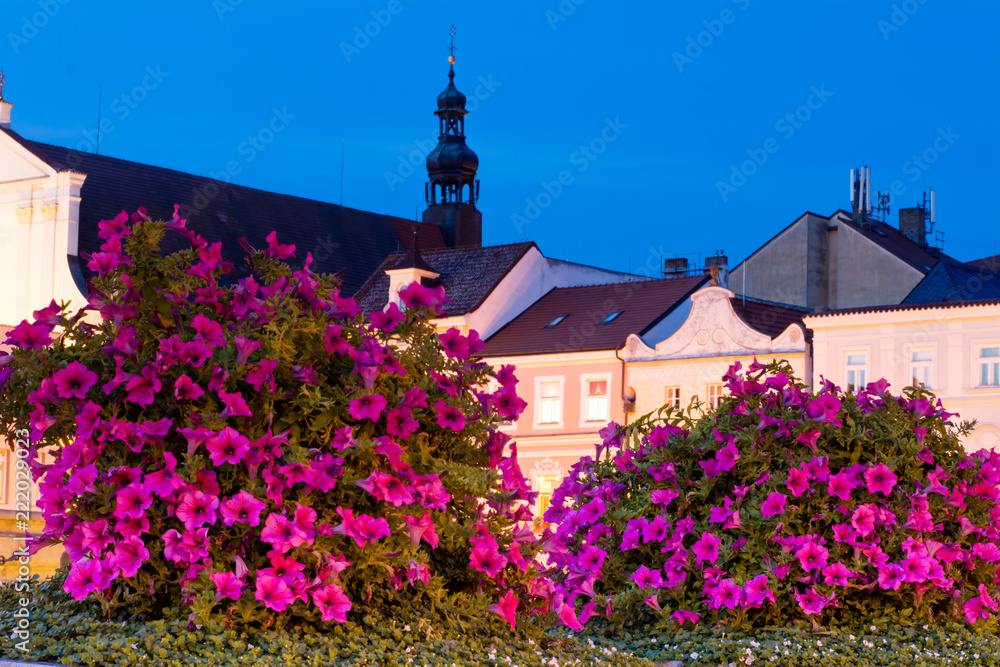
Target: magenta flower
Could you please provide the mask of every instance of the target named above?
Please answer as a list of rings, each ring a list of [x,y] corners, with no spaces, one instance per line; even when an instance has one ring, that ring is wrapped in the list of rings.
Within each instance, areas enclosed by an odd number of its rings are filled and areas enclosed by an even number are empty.
[[[252,411],[250,410],[240,392],[229,393],[219,390],[218,395],[220,399],[226,407],[219,416],[220,419],[225,419],[231,416],[252,416]]]
[[[459,409],[449,405],[440,399],[433,406],[438,425],[442,428],[449,428],[456,432],[461,432],[465,425],[465,417]]]
[[[201,340],[211,347],[220,347],[226,344],[225,337],[221,325],[217,322],[207,317],[203,314],[199,313],[192,322],[191,326],[197,333],[195,338]]]
[[[347,622],[346,614],[352,607],[351,601],[339,586],[335,584],[329,584],[313,590],[312,600],[321,613],[322,620],[326,621],[333,620],[343,624]]]
[[[972,550],[972,555],[975,557],[987,562],[996,562],[1000,561],[1000,549],[994,542],[981,542],[973,545]]]
[[[248,339],[240,336],[234,337],[237,351],[237,358],[236,362],[238,366],[242,366],[253,353],[262,346],[262,342]]]
[[[642,601],[647,605],[654,610],[658,612],[662,612],[662,608],[658,601],[658,593],[655,593]]]
[[[282,612],[295,601],[295,595],[285,582],[279,578],[265,575],[257,578],[256,585],[255,598],[264,604],[264,606],[276,612]]]
[[[824,576],[824,581],[827,585],[848,586],[848,580],[857,576],[857,574],[849,569],[842,562],[836,562],[822,568],[822,573]]]
[[[259,364],[253,366],[246,376],[246,381],[253,386],[255,390],[260,391],[265,386],[268,392],[272,393],[276,391],[277,387],[274,373],[277,366],[277,360],[272,360],[262,359]]]
[[[461,333],[457,328],[453,327],[438,336],[448,358],[467,359],[470,354],[470,349],[468,340]]]
[[[762,574],[754,577],[746,582],[744,586],[744,594],[747,605],[758,609],[766,599],[773,605],[777,603],[774,592],[768,588],[768,580],[767,575]]]
[[[184,522],[185,528],[190,531],[195,529],[207,523],[212,524],[216,523],[217,517],[216,511],[220,504],[217,496],[207,494],[199,490],[193,490],[186,493],[176,511],[177,518]]]
[[[787,496],[777,492],[771,492],[765,501],[761,504],[762,516],[767,517],[783,515],[787,500]]]
[[[6,334],[5,344],[26,349],[43,349],[52,343],[52,339],[50,335],[52,327],[39,324],[34,324],[30,323],[26,320],[21,320],[23,321]]]
[[[828,491],[831,495],[839,498],[842,500],[849,500],[853,489],[857,487],[858,483],[854,477],[842,471],[830,477],[828,484]]]
[[[246,490],[241,490],[232,497],[222,502],[220,506],[220,511],[224,525],[231,526],[235,523],[248,523],[255,528],[260,522],[260,514],[266,506],[264,502],[260,500]]]
[[[661,571],[658,569],[651,570],[645,565],[641,565],[630,578],[635,584],[641,588],[645,588],[649,587],[658,588],[663,584]]]
[[[821,613],[830,600],[820,594],[811,587],[804,594],[795,593],[794,596],[800,607],[807,615],[817,615]]]
[[[564,602],[559,611],[559,616],[560,620],[565,626],[578,632],[584,629],[578,618],[573,606]]]
[[[351,417],[356,420],[367,419],[373,421],[377,421],[380,417],[387,404],[386,398],[378,394],[366,395],[351,401],[348,407]]]
[[[129,518],[140,520],[144,518],[146,509],[152,504],[152,499],[149,493],[139,483],[132,483],[120,490],[116,495],[116,506],[114,511],[114,515],[119,518]]]
[[[177,399],[182,400],[196,400],[205,394],[201,387],[185,374],[181,374],[174,382],[175,391],[174,394]]]
[[[72,361],[64,368],[54,374],[52,378],[59,396],[65,399],[75,398],[80,399],[85,399],[87,391],[96,384],[98,378],[97,374],[89,370],[81,363],[77,361]]]
[[[989,619],[990,615],[983,604],[982,600],[978,595],[971,598],[963,604],[963,612],[968,623],[974,624],[981,619]]]
[[[385,311],[371,311],[370,318],[373,327],[388,333],[393,331],[399,324],[405,320],[405,315],[395,302],[390,302]]]
[[[906,580],[906,572],[900,563],[887,563],[878,569],[878,583],[881,588],[885,590],[898,590],[902,583]]]
[[[470,565],[477,571],[486,573],[490,578],[495,578],[503,568],[507,565],[508,559],[504,556],[498,553],[496,546],[485,544],[480,544],[473,548],[470,553]]]
[[[744,601],[744,592],[741,587],[728,578],[723,580],[711,590],[710,596],[716,608],[725,607],[729,609],[733,609]]]
[[[438,475],[435,473],[425,477],[425,481],[420,483],[416,484],[415,488],[420,498],[421,505],[425,508],[430,509],[447,510],[447,502],[452,498],[441,482]]]
[[[219,434],[209,437],[205,443],[213,465],[218,467],[225,463],[236,465],[243,461],[250,449],[250,440],[228,425]]]
[[[801,434],[795,438],[795,440],[807,446],[814,454],[817,450],[817,443],[818,439],[821,435],[821,432],[817,430],[811,430]]]
[[[357,446],[358,442],[353,436],[353,431],[349,425],[335,430],[333,438],[329,444],[339,452],[342,452],[346,449]]]
[[[429,511],[425,511],[420,519],[407,515],[403,516],[411,537],[411,543],[414,548],[418,546],[419,542],[422,540],[428,543],[432,548],[436,548],[439,542],[439,538],[435,531],[435,526]]]
[[[391,409],[387,414],[387,422],[386,431],[389,436],[395,437],[404,440],[419,428],[419,423],[412,418],[412,414],[410,408],[403,406]]]
[[[893,488],[898,480],[898,477],[888,467],[881,463],[866,470],[864,474],[869,493],[875,493],[879,492],[888,497],[891,493]]]
[[[675,499],[680,495],[675,489],[659,489],[651,492],[650,499],[654,504],[660,504],[666,507]]]
[[[64,583],[63,590],[70,594],[75,600],[82,600],[89,594],[98,590],[97,586],[102,580],[104,576],[100,560],[90,559],[86,560],[80,560],[73,563]]]
[[[175,529],[170,529],[161,536],[164,546],[163,552],[166,558],[175,562],[183,562],[189,560],[189,555],[186,549],[182,544],[182,538],[179,532]]]
[[[130,578],[136,575],[143,562],[149,559],[150,553],[138,536],[133,535],[116,544],[114,550],[114,555],[109,559],[111,564],[120,571],[122,577]]]
[[[383,517],[376,518],[363,513],[353,520],[352,527],[352,535],[360,547],[364,547],[368,541],[376,541],[384,537],[389,537],[391,533],[388,523]]]
[[[212,573],[209,578],[216,586],[216,593],[214,599],[216,602],[225,598],[237,600],[241,597],[244,582],[237,577],[232,571]]]
[[[677,621],[679,625],[683,626],[686,621],[690,621],[694,626],[701,618],[699,614],[686,610],[681,609],[672,613],[670,616],[673,620]]]
[[[862,505],[857,507],[851,517],[851,524],[862,536],[866,536],[874,531],[874,525],[876,517],[875,512],[867,505]]]
[[[804,570],[809,571],[818,568],[826,567],[829,552],[826,548],[821,546],[810,540],[806,542],[795,551],[795,556],[799,559],[801,565]]]
[[[837,427],[842,427],[842,421],[836,417],[841,405],[841,400],[830,393],[824,393],[819,396],[811,400],[806,407],[806,415],[811,419],[820,423],[829,423]]]
[[[510,624],[511,629],[514,630],[516,626],[516,610],[518,606],[518,602],[513,592],[509,590],[499,598],[498,603],[489,605],[487,610],[497,614]]]
[[[162,386],[161,382],[152,366],[146,365],[138,375],[131,376],[126,385],[127,394],[126,400],[137,404],[142,407],[147,407],[153,403],[155,394],[159,392]]]
[[[729,442],[717,451],[715,456],[717,463],[716,470],[721,473],[732,469],[737,461],[741,458],[738,448],[733,442]]]
[[[694,543],[692,550],[695,554],[696,564],[704,560],[714,564],[717,561],[719,553],[718,547],[722,542],[711,533],[705,530],[699,540]]]
[[[261,532],[261,540],[266,543],[271,544],[274,549],[281,553],[287,553],[291,548],[301,546],[309,542],[307,533],[296,524],[283,515],[273,511],[266,519],[264,528]]]
[[[793,496],[800,497],[810,489],[809,480],[809,472],[798,468],[794,468],[789,471],[786,483],[787,488],[791,491]]]

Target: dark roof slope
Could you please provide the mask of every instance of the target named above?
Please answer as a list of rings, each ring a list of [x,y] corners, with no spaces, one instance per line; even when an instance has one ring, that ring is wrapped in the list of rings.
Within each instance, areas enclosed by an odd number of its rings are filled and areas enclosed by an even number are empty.
[[[1000,273],[947,259],[940,262],[917,284],[908,296],[904,299],[902,303],[922,303],[957,300],[1000,299]]]
[[[440,275],[434,281],[444,286],[449,302],[445,313],[450,316],[468,313],[477,309],[506,275],[535,244],[531,241],[504,245],[436,250],[421,250],[420,254],[424,262]],[[384,272],[392,268],[402,259],[403,255],[397,254],[386,258],[370,276],[354,297],[366,312],[383,309],[388,302],[389,278]]]
[[[738,295],[731,298],[731,303],[735,312],[745,323],[754,329],[772,338],[781,334],[792,324],[799,324],[804,326],[801,318],[811,312],[811,309],[750,298],[745,298]],[[809,333],[807,329],[807,340]]]
[[[923,246],[911,240],[894,227],[884,222],[869,220],[863,227],[846,213],[838,215],[840,221],[890,253],[925,274],[942,259],[951,259],[939,249]]]
[[[91,253],[99,248],[98,221],[112,217],[123,210],[131,212],[144,205],[152,217],[171,219],[174,204],[179,204],[189,226],[210,242],[223,241],[224,258],[233,261],[238,275],[244,273],[243,252],[234,241],[243,235],[253,247],[266,247],[265,236],[277,230],[279,242],[296,244],[296,260],[301,263],[309,251],[314,257],[313,270],[319,273],[334,273],[346,268],[343,278],[343,293],[353,294],[389,254],[410,247],[411,221],[329,203],[254,189],[177,171],[30,141],[9,130],[2,130],[53,168],[87,174],[81,192],[79,240],[79,251]],[[420,250],[446,247],[438,226],[424,226],[420,241]],[[179,236],[167,235],[163,249],[171,251],[184,247]]]
[[[901,312],[917,310],[927,310],[952,309],[966,307],[1000,305],[1000,299],[980,299],[982,300],[964,301],[958,300],[921,303],[908,303],[829,310],[819,310],[805,315],[812,318],[883,312]]]
[[[643,334],[706,282],[709,276],[690,277],[618,283],[553,289],[488,339],[482,355],[487,356],[538,354],[556,352],[618,349],[631,333]],[[618,310],[622,313],[606,324],[600,324],[601,320]],[[567,317],[554,326],[546,327],[563,314]]]
[[[966,262],[967,265],[988,270],[989,271],[1000,272],[1000,254]]]

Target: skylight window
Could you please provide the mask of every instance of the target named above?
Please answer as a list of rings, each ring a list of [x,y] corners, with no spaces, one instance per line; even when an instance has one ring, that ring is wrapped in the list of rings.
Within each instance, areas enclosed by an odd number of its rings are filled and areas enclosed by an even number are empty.
[[[612,312],[605,317],[599,324],[609,324],[617,318],[625,311],[622,310]]]
[[[543,328],[554,328],[560,324],[564,320],[570,315],[566,314],[563,314],[556,317]]]

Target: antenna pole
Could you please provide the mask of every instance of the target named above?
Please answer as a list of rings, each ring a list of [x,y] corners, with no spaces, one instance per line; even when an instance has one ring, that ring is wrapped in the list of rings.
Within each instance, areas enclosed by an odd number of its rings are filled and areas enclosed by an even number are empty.
[[[340,183],[340,206],[343,206],[343,194],[344,172],[344,140],[342,137],[342,153]]]
[[[99,87],[99,102],[97,120],[97,136],[95,150],[95,154],[99,155],[99,147],[101,135],[101,116],[102,106],[103,86],[103,82],[100,82]]]

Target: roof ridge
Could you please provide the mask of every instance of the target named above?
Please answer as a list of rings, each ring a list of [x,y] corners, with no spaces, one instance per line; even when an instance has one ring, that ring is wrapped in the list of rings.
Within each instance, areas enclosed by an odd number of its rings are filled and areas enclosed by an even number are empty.
[[[558,290],[581,289],[599,287],[604,287],[612,285],[627,284],[632,285],[654,283],[678,282],[686,280],[702,280],[708,276],[708,273],[691,276],[674,277],[666,278],[652,278],[640,280],[626,280],[587,284],[585,285],[574,285],[558,287],[554,287],[552,291]],[[590,265],[581,265],[585,267]],[[601,268],[599,267],[590,267],[593,268]]]
[[[871,312],[891,312],[899,310],[942,309],[947,309],[970,306],[979,306],[1000,305],[1000,299],[979,299],[975,300],[946,300],[930,302],[906,303],[882,305],[819,311],[814,311],[806,316],[823,317],[836,315],[859,314]]]
[[[730,300],[743,300],[766,305],[775,306],[797,311],[808,312],[812,312],[815,310],[808,307],[771,301],[748,296],[740,294],[735,294]]]

